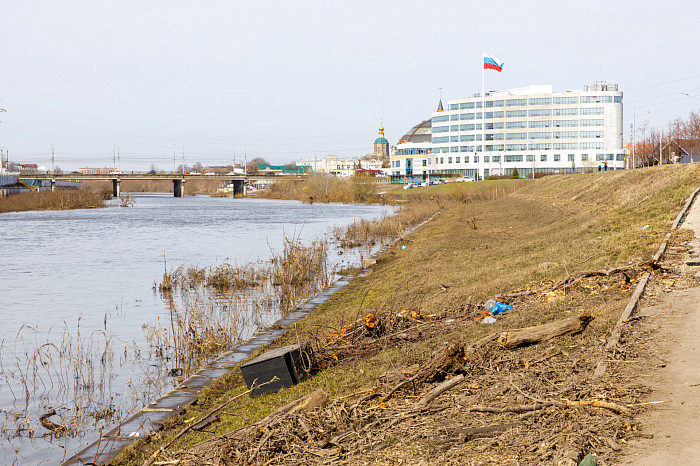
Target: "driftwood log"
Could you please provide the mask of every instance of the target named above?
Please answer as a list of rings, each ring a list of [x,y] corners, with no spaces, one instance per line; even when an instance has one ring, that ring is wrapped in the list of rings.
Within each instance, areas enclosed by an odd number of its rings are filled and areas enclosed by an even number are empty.
[[[567,335],[580,333],[585,330],[594,317],[587,313],[575,318],[571,318],[531,327],[494,333],[479,340],[473,345],[474,349],[486,346],[495,341],[503,348],[510,349],[536,344],[557,337]]]

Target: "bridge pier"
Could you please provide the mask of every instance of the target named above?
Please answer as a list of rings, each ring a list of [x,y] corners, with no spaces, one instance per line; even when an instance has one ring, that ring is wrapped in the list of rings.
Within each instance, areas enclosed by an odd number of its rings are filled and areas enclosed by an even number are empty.
[[[185,193],[185,179],[183,178],[181,179],[174,179],[173,182],[173,187],[174,197],[184,197]]]
[[[120,197],[120,180],[118,179],[114,179],[112,180],[113,186],[113,197],[116,198]]]
[[[56,179],[54,178],[52,178],[51,181],[51,192],[55,192],[56,183]]]
[[[233,192],[234,196],[245,196],[245,180],[232,180],[231,182],[233,185]]]

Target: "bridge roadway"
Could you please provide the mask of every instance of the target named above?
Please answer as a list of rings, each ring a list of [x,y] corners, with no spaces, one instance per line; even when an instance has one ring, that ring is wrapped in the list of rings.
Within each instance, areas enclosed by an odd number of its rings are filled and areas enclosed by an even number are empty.
[[[153,174],[133,172],[122,172],[106,174],[87,174],[73,173],[53,174],[49,173],[20,175],[19,179],[34,179],[51,180],[51,191],[55,190],[56,180],[85,181],[112,181],[114,198],[120,196],[120,185],[121,181],[168,180],[173,181],[173,192],[175,197],[183,197],[185,193],[185,185],[186,181],[200,180],[223,181],[233,185],[235,195],[245,195],[245,183],[249,181],[258,181],[279,179],[279,176],[265,175],[238,175],[216,174],[179,174],[175,173],[165,174]]]

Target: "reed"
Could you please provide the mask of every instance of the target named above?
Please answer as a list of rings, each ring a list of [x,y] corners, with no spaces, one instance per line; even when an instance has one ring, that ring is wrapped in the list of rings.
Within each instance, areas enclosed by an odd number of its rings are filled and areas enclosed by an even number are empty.
[[[22,193],[0,198],[0,213],[39,210],[63,210],[74,209],[95,208],[104,207],[104,199],[99,193],[82,190],[59,190],[54,192],[46,191]]]
[[[379,194],[381,182],[375,178],[360,176],[354,176],[346,178],[332,176],[321,173],[308,175],[302,180],[283,178],[272,183],[269,188],[261,193],[261,197],[276,199],[294,199],[311,203],[316,202],[371,203],[383,203],[388,200]]]

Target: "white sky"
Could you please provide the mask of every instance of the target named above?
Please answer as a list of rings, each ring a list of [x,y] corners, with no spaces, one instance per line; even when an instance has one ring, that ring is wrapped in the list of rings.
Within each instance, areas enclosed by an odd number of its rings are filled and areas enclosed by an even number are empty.
[[[178,0],[62,1],[4,0],[0,6],[0,108],[0,146],[8,149],[12,161],[50,165],[51,143],[55,145],[56,165],[67,171],[84,166],[111,166],[114,144],[119,146],[122,169],[172,168],[174,145],[179,166],[184,145],[186,163],[231,164],[235,145],[237,160],[261,156],[276,164],[324,155],[359,156],[370,153],[380,120],[392,145],[413,125],[431,116],[441,93],[444,102],[481,91],[482,50],[504,60],[504,72],[486,71],[486,90],[553,84],[555,91],[575,90],[602,78],[624,92],[626,141],[629,137],[629,124],[636,111],[637,127],[648,121],[649,128],[658,128],[660,116],[665,124],[700,107],[700,63],[697,52],[700,41],[700,3],[689,0],[643,1],[456,1],[305,0],[301,1]]]

